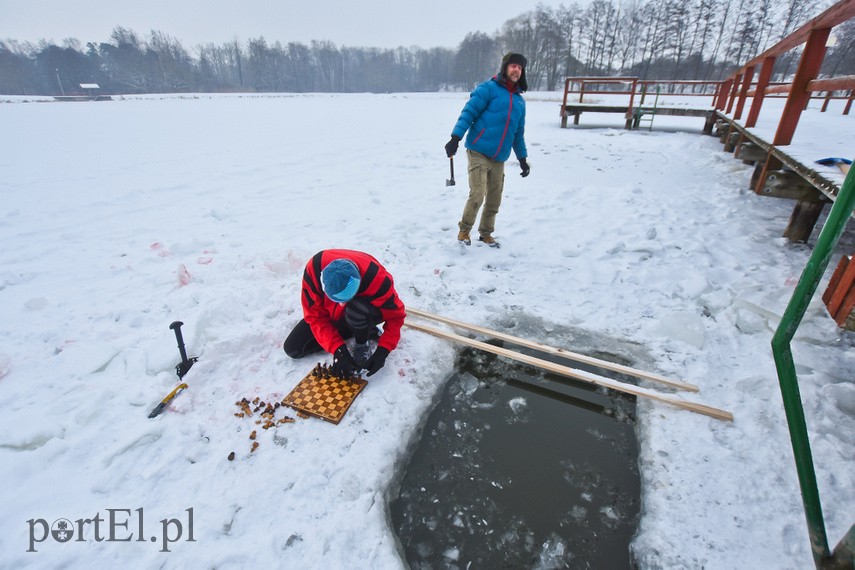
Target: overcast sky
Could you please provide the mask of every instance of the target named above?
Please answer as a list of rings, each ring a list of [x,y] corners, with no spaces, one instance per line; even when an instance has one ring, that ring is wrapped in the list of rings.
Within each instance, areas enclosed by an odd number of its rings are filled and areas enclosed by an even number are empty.
[[[187,49],[208,42],[222,44],[236,37],[242,42],[263,35],[269,43],[295,41],[328,40],[339,46],[392,48],[401,46],[438,47],[456,47],[468,32],[480,31],[491,35],[506,21],[535,8],[538,2],[554,8],[574,1],[548,0],[526,1],[512,0],[329,0],[23,0],[0,0],[0,38],[35,42],[43,38],[59,45],[65,38],[75,38],[83,42],[106,42],[115,26],[130,28],[145,38],[154,29],[180,40]]]

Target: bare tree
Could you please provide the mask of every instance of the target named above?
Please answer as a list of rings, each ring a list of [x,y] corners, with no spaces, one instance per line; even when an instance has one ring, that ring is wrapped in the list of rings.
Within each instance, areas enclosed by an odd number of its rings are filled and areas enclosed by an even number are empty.
[[[627,0],[623,5],[622,10],[615,27],[614,34],[614,65],[617,72],[624,73],[634,64],[639,52],[641,31],[644,25],[642,14],[641,0]]]
[[[535,12],[535,23],[540,32],[538,35],[539,43],[536,54],[528,54],[538,60],[538,65],[541,72],[541,77],[545,79],[545,88],[549,91],[555,90],[560,79],[560,72],[564,51],[563,36],[557,13],[551,8],[539,4]],[[529,85],[532,89],[541,87],[542,83],[540,81],[534,86]]]
[[[127,92],[140,93],[150,91],[152,86],[148,76],[144,43],[134,31],[121,27],[116,27],[111,34],[112,43],[100,43],[98,50],[103,62],[108,76],[116,86]]]
[[[461,43],[455,56],[453,75],[454,81],[465,88],[470,89],[486,78],[495,74],[498,69],[498,62],[501,56],[498,43],[492,38],[481,32],[467,34]]]
[[[451,81],[451,73],[454,57],[454,51],[446,48],[434,48],[427,50],[419,50],[416,55],[415,67],[418,80],[419,90],[434,91],[438,91],[447,88]]]
[[[692,10],[692,6],[687,3],[677,0],[666,0],[662,8],[666,19],[663,41],[665,50],[665,55],[671,57],[673,64],[670,79],[676,79],[682,75],[682,66],[686,53],[691,53],[691,35],[689,27]]]
[[[653,0],[645,5],[643,18],[648,22],[648,26],[642,30],[642,36],[643,39],[640,71],[639,75],[644,79],[649,77],[651,66],[658,53],[662,55],[665,44],[665,29],[667,21],[667,16],[668,0]]]
[[[219,46],[209,43],[195,47],[191,56],[178,39],[153,30],[145,42],[135,31],[117,26],[106,43],[82,43],[70,37],[58,46],[43,40],[36,45],[7,40],[0,43],[0,93],[57,94],[84,82],[98,82],[106,91],[135,93],[185,90],[330,91],[334,92],[468,89],[498,72],[498,62],[505,51],[519,51],[529,59],[527,74],[530,89],[558,89],[564,75],[631,73],[644,78],[710,79],[721,75],[750,59],[830,5],[833,0],[595,0],[583,8],[574,3],[553,8],[542,5],[508,20],[499,32],[491,36],[480,32],[467,34],[457,49],[411,47],[394,49],[337,47],[329,42],[312,41],[310,46],[294,42],[269,44],[263,37],[251,38],[244,46],[236,39]],[[853,73],[855,26],[850,20],[833,31],[839,43],[829,49],[822,73]],[[776,76],[787,76],[800,50],[777,57]]]
[[[715,35],[715,39],[709,59],[711,63],[715,62],[720,52],[721,47],[724,41],[727,27],[730,22],[733,0],[720,0],[717,31]],[[712,71],[712,66],[709,66],[702,79],[709,79]]]
[[[179,41],[159,31],[152,31],[146,47],[147,58],[154,69],[150,74],[153,88],[161,92],[174,92],[187,90],[192,80],[193,70],[193,63],[189,55]]]
[[[850,20],[845,22],[833,30],[833,35],[835,39],[835,43],[829,48],[829,52],[824,63],[822,71],[828,76],[834,76],[840,74],[855,74],[855,20]]]

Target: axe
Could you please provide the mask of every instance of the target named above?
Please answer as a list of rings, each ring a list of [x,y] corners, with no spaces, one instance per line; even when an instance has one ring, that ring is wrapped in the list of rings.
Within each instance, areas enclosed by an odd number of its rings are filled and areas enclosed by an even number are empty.
[[[446,186],[454,186],[455,184],[454,171],[453,156],[449,156],[450,164],[450,172],[451,178],[446,180]]]
[[[168,327],[175,332],[175,334],[180,355],[182,360],[175,368],[180,380],[190,369],[194,363],[198,361],[197,357],[188,358],[186,352],[182,334],[180,328],[184,323],[180,321],[175,321]],[[164,411],[169,404],[181,393],[188,388],[187,384],[182,382],[167,395],[149,414],[148,418],[154,418]]]
[[[173,330],[175,334],[181,359],[180,363],[176,365],[176,372],[180,380],[189,371],[192,366],[199,359],[196,357],[188,358],[185,349],[183,338],[180,327],[184,324],[180,321],[175,321],[168,327]]]

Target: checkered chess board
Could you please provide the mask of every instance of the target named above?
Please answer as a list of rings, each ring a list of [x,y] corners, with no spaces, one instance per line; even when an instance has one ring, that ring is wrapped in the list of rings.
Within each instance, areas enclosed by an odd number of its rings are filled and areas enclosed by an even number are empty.
[[[294,409],[333,423],[338,424],[353,402],[368,382],[358,377],[343,378],[337,376],[326,366],[319,364],[286,396],[282,403]]]

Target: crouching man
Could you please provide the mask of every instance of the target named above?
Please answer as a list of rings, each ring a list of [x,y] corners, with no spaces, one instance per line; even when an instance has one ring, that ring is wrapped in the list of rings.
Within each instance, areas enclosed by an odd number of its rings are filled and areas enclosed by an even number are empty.
[[[318,252],[306,265],[303,275],[301,298],[304,318],[297,324],[284,342],[284,350],[291,358],[299,358],[322,350],[333,354],[333,370],[338,376],[366,370],[369,377],[382,368],[389,353],[397,347],[406,314],[405,308],[396,291],[392,277],[380,263],[369,254],[352,250],[330,249]],[[349,350],[345,341],[353,336],[355,342],[353,352]],[[369,339],[377,340],[376,349],[371,353]],[[382,335],[377,327],[383,322]]]

